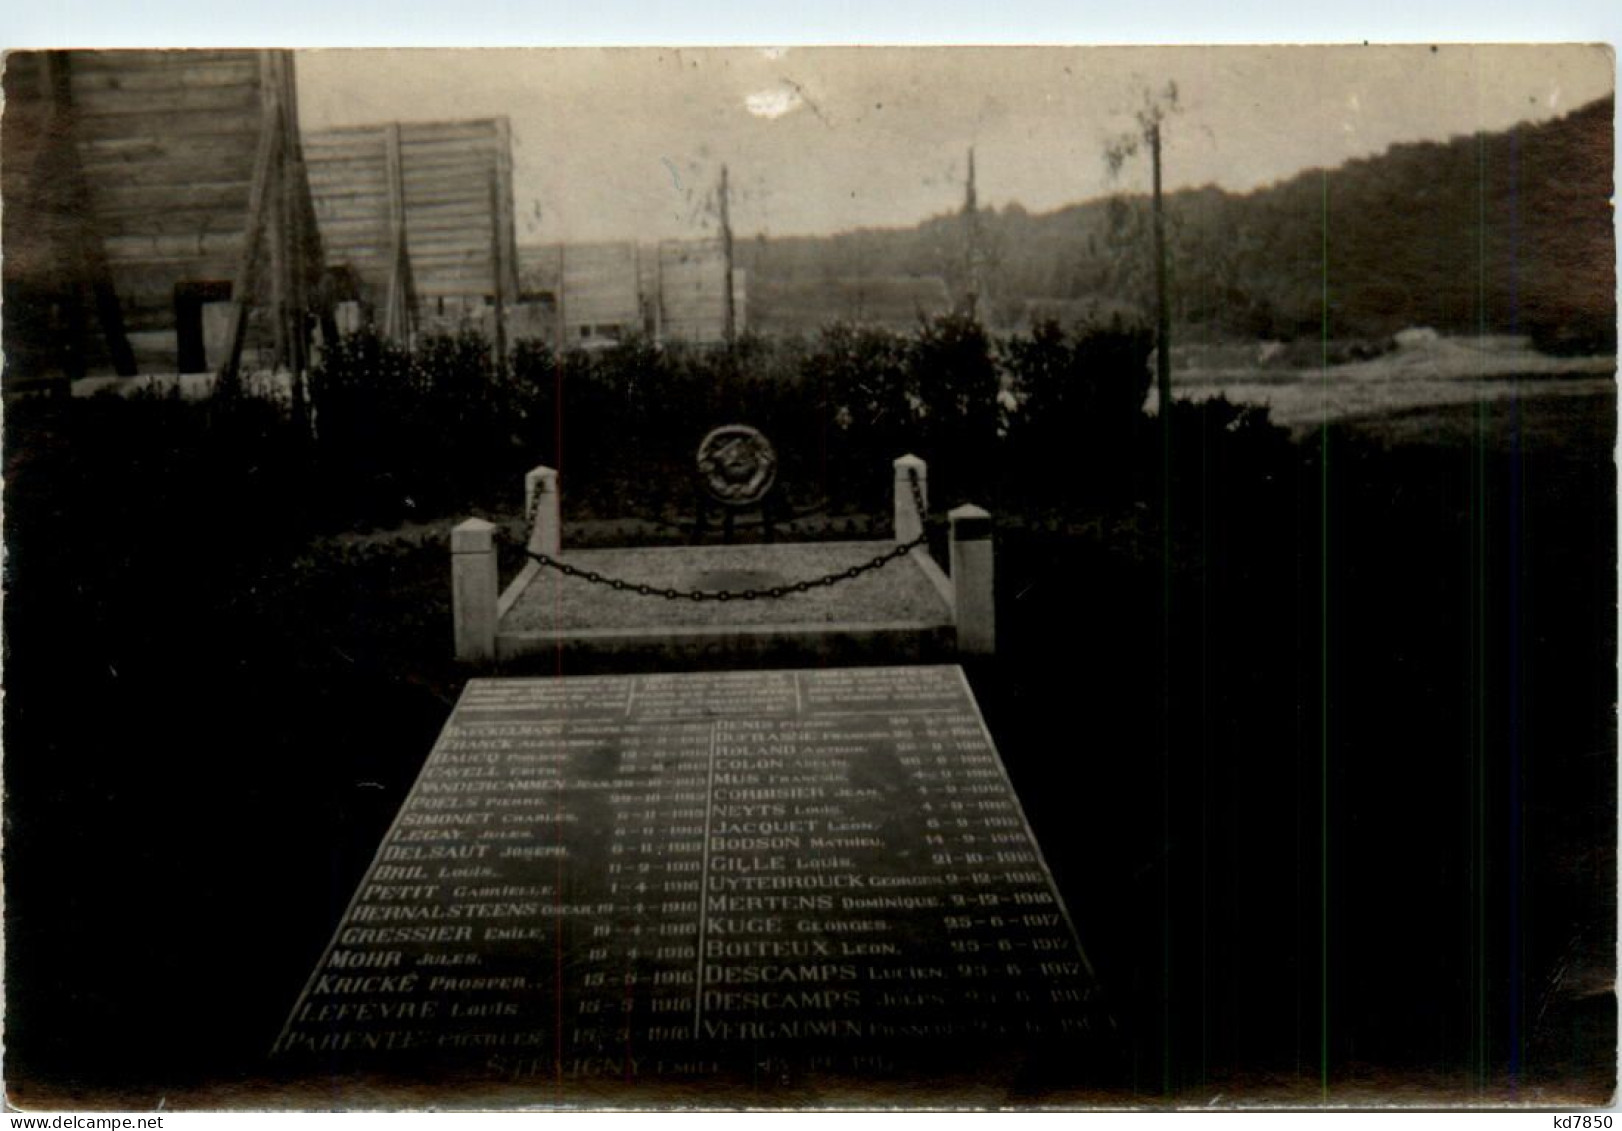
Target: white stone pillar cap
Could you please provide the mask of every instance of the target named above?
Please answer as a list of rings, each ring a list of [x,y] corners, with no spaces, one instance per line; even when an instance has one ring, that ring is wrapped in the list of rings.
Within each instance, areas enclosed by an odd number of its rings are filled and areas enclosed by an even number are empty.
[[[456,526],[452,532],[452,553],[485,552],[491,549],[495,524],[481,518],[469,518]]]
[[[971,540],[989,538],[991,533],[991,514],[979,506],[966,503],[949,511],[948,515],[952,528],[952,537],[957,540]]]

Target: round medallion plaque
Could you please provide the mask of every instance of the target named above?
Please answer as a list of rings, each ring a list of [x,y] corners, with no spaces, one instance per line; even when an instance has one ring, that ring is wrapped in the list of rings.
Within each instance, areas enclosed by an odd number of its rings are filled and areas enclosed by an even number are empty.
[[[770,490],[775,480],[777,460],[773,446],[760,431],[748,425],[732,424],[716,428],[705,436],[698,449],[697,464],[700,477],[708,493],[719,502],[732,506],[748,506],[760,502]]]

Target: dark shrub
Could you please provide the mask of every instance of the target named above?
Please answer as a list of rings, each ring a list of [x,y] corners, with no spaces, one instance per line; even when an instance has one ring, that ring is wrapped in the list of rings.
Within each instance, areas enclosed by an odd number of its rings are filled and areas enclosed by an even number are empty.
[[[915,392],[920,454],[932,462],[932,480],[941,486],[937,498],[954,498],[963,493],[984,495],[984,484],[996,478],[996,461],[1002,411],[999,399],[1001,384],[989,337],[979,322],[959,313],[922,319],[909,348],[912,387]]]
[[[1019,405],[1008,426],[1009,470],[1029,492],[1046,500],[1118,500],[1132,496],[1131,457],[1144,425],[1143,406],[1151,378],[1148,362],[1154,340],[1148,328],[1116,319],[1102,326],[1082,326],[1069,335],[1052,320],[1034,325],[1029,337],[1011,337],[1002,352]]]
[[[890,461],[918,445],[912,394],[915,376],[910,366],[907,339],[884,329],[839,322],[824,327],[801,362],[801,384],[815,411],[815,428],[807,458],[813,459],[830,494],[861,501],[868,510],[881,504],[889,487],[882,470]]]

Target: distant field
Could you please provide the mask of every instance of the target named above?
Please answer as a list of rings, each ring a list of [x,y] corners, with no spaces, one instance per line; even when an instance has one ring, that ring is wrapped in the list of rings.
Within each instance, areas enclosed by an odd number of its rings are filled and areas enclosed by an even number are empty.
[[[1199,401],[1221,395],[1234,402],[1267,406],[1272,420],[1298,434],[1328,422],[1409,414],[1425,409],[1534,398],[1591,398],[1614,393],[1616,368],[1615,356],[1560,358],[1537,353],[1521,338],[1487,337],[1476,339],[1440,339],[1408,345],[1377,358],[1320,369],[1266,366],[1260,359],[1249,365],[1222,364],[1229,358],[1193,358],[1188,368],[1173,371],[1175,397]]]

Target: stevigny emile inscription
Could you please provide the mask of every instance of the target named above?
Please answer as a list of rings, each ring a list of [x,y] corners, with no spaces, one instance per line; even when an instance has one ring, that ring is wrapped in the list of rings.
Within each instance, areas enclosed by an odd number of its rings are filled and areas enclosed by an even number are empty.
[[[1083,1040],[1096,1023],[1092,976],[960,669],[946,666],[471,681],[274,1048],[279,1057],[404,1071],[432,1064],[505,1080],[564,1077],[692,1078],[754,1072],[764,1063],[795,1072],[883,1076],[962,1058],[1010,1057],[1026,1046],[1052,1049]]]

